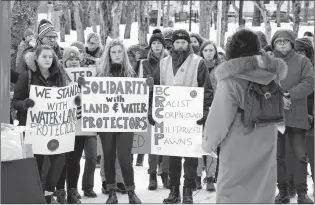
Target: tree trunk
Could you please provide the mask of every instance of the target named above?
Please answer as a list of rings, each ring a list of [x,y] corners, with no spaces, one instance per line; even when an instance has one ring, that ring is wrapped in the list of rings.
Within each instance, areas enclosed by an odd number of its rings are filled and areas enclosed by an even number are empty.
[[[214,7],[213,11],[214,17],[214,22],[215,30],[217,30],[217,25],[218,19],[217,21],[218,9],[218,1],[216,1]]]
[[[110,27],[110,31],[109,36],[113,39],[119,38],[120,34],[120,24],[122,8],[122,1],[115,0],[117,1],[112,1],[112,5],[111,6],[112,10],[111,11],[112,27]]]
[[[235,11],[237,19],[238,17],[239,19],[240,7],[239,9],[236,5],[236,0],[233,0],[232,2],[232,6]],[[241,2],[243,0],[239,1]]]
[[[191,32],[191,26],[192,12],[192,0],[190,0],[190,4],[189,13],[189,32]]]
[[[109,35],[109,28],[111,25],[111,6],[110,2],[106,1],[100,1],[100,21],[101,26],[100,29],[100,33],[102,44],[105,45],[106,43],[107,38]]]
[[[122,8],[121,15],[120,24],[126,24],[127,20],[126,15],[127,15],[127,11],[129,12],[127,9],[127,1],[123,1],[121,2],[122,4]]]
[[[300,19],[299,15],[301,10],[301,2],[298,0],[294,0],[292,1],[294,14],[293,31],[294,32],[296,39],[298,36],[299,28],[301,19]]]
[[[266,8],[264,4],[264,1],[255,0],[254,2],[253,0],[254,3],[259,9],[263,17],[265,27],[265,31],[266,39],[268,43],[269,45],[271,41],[271,29],[270,18],[270,14],[268,10]]]
[[[242,24],[244,23],[243,19],[243,14],[244,0],[240,0],[239,3],[240,1],[239,6],[239,10],[238,14],[239,14],[238,18],[239,26],[246,26]]]
[[[138,7],[138,38],[139,44],[146,45],[148,45],[147,36],[148,31],[147,26],[148,28],[147,22],[146,22],[144,13],[146,2],[144,1],[137,1]]]
[[[161,15],[161,20],[163,24],[163,28],[164,26],[164,22],[165,10],[164,1],[165,0],[161,1],[161,13],[162,17]]]
[[[305,0],[304,3],[304,9],[303,18],[303,22],[308,22],[308,16],[309,4],[309,0]]]
[[[164,20],[163,27],[165,28],[169,26],[169,21],[170,7],[170,0],[167,0],[167,8],[166,15],[164,15]]]
[[[91,21],[93,32],[97,33],[97,29],[96,18],[97,13],[96,8],[96,2],[92,1],[88,2],[90,3],[90,9],[91,9],[90,11]]]
[[[150,15],[149,15],[151,12],[152,11],[151,7],[151,3],[150,1],[146,2],[146,6],[145,7],[146,13],[145,11],[144,14],[145,16],[145,12],[147,15],[147,19],[146,20],[147,24],[147,28],[146,29],[148,35],[149,33],[149,28],[151,20],[150,19]],[[141,21],[141,19],[140,21],[138,17],[138,22]]]
[[[23,37],[24,31],[28,28],[34,28],[34,26],[38,20],[38,10],[40,2],[38,1],[15,1],[14,5],[12,9],[11,22],[11,52],[12,50],[11,57],[11,69],[15,70],[17,49]],[[37,29],[35,29],[35,32],[37,32]]]
[[[161,2],[157,1],[157,13],[158,11],[157,16],[157,28],[160,28],[161,22]]]
[[[61,42],[65,42],[65,29],[66,21],[65,14],[63,11],[62,15],[59,16],[60,28],[60,40]]]
[[[200,18],[199,29],[199,33],[203,38],[208,39],[210,38],[210,22],[212,10],[213,10],[216,3],[217,2],[204,1],[200,1]]]
[[[90,17],[89,6],[89,2],[87,1],[80,1],[81,5],[81,14],[80,12],[81,20],[82,20],[83,30],[86,30],[86,28],[91,26],[90,23]]]
[[[135,7],[135,2],[131,1],[128,1],[127,4],[127,9],[128,11],[126,15],[127,15],[126,20],[127,20],[125,29],[124,34],[124,39],[130,39],[131,28],[132,26]]]
[[[216,41],[217,45],[219,45],[220,47],[221,39],[220,41],[221,37],[221,25],[222,27],[221,21],[222,19],[223,3],[222,1],[218,1],[217,4],[217,9],[218,13],[217,20],[216,25],[217,23],[217,29],[216,33],[217,31]]]
[[[71,25],[71,17],[70,10],[67,8],[63,8],[63,12],[65,16],[66,21],[65,26],[65,35],[70,35]]]
[[[83,43],[85,43],[84,35],[84,31],[82,22],[80,16],[80,2],[78,1],[73,1],[74,7],[74,15],[76,27],[77,35],[77,41],[79,41]]]
[[[280,27],[281,25],[280,15],[281,7],[282,6],[284,2],[279,0],[278,0],[277,5],[277,9],[276,13],[277,17],[276,15],[277,21],[277,27]]]
[[[222,18],[221,23],[221,33],[220,44],[218,44],[222,47],[224,47],[225,37],[225,35],[227,31],[228,22],[228,18],[229,4],[230,6],[229,1],[223,1],[222,4],[222,15],[221,20]]]
[[[291,13],[291,9],[290,4],[291,6],[291,0],[288,0],[287,3],[287,13],[288,17],[289,17]]]
[[[261,25],[261,13],[258,7],[254,4],[254,10],[253,17],[252,26],[255,26],[260,27]]]

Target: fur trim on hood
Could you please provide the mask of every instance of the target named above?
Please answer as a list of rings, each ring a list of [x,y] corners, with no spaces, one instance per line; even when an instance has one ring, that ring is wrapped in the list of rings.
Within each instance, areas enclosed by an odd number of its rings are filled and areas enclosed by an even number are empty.
[[[267,54],[265,55],[259,55],[242,57],[229,60],[219,65],[215,70],[215,76],[218,81],[225,79],[231,76],[235,76],[237,77],[241,75],[247,76],[247,79],[258,77],[254,74],[259,74],[268,75],[274,76],[274,78],[278,78],[280,80],[285,80],[288,70],[287,65],[282,59],[276,58]],[[275,79],[267,79],[270,81]]]
[[[26,52],[24,59],[25,57],[25,62],[28,68],[34,72],[36,72],[37,68],[35,61],[36,61],[36,56],[34,52],[28,52],[27,54]]]

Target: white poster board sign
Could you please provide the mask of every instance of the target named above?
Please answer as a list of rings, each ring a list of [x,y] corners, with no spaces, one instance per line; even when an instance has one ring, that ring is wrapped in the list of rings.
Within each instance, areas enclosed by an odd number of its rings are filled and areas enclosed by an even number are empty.
[[[77,115],[77,107],[74,102],[75,97],[79,94],[79,88],[77,84],[73,84],[65,87],[47,87],[31,85],[29,98],[35,101],[34,107],[28,109],[26,126],[30,127],[32,131],[26,133],[25,140],[25,144],[32,144],[33,152],[35,154],[50,155],[63,153],[72,151],[74,150],[75,134]]]
[[[148,115],[149,87],[146,83],[146,78],[129,78],[107,77],[85,77],[86,84],[82,86],[82,132],[146,132],[148,127],[147,116]]]
[[[75,82],[77,82],[79,77],[95,77],[96,75],[96,67],[76,67],[74,68],[65,68],[65,70],[70,78],[72,83]],[[76,129],[76,136],[96,136],[96,133],[94,132],[82,132],[81,127],[82,122],[82,118],[77,120]]]
[[[203,129],[202,125],[197,125],[197,121],[203,117],[204,88],[173,86],[154,86],[153,92],[154,91],[152,112],[153,118],[156,122],[155,126],[152,128],[151,143],[151,154],[190,157],[200,157],[204,154],[201,147]]]

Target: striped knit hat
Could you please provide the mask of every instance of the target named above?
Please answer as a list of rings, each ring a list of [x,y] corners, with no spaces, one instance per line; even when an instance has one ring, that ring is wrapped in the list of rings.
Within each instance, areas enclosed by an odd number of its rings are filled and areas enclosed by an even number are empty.
[[[42,19],[39,24],[38,29],[38,31],[37,44],[46,36],[50,33],[55,33],[53,34],[57,35],[57,33],[54,27],[51,22],[45,19]]]

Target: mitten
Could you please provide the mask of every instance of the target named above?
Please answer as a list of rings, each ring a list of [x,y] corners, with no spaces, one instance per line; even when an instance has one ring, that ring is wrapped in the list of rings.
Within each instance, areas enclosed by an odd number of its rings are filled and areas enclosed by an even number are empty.
[[[74,100],[75,104],[78,106],[82,105],[81,104],[81,97],[80,96],[76,96]]]
[[[32,99],[28,98],[27,98],[23,101],[23,104],[22,105],[24,110],[28,110],[27,109],[34,106],[35,104],[35,103]]]

